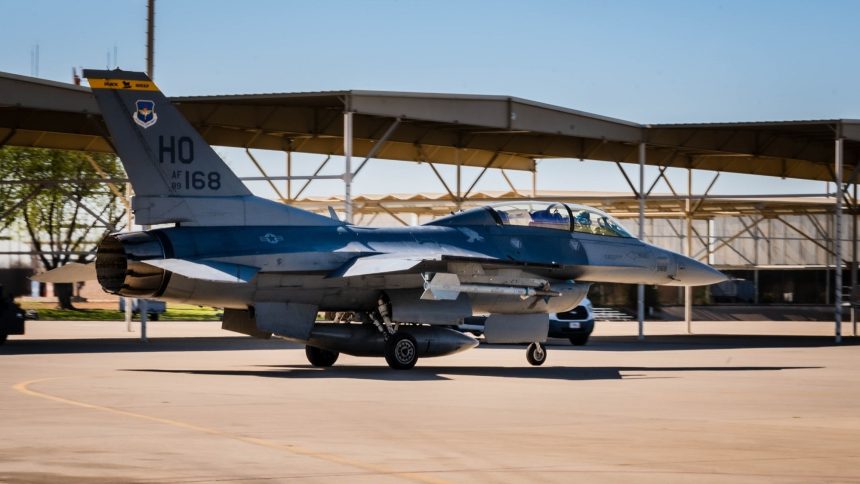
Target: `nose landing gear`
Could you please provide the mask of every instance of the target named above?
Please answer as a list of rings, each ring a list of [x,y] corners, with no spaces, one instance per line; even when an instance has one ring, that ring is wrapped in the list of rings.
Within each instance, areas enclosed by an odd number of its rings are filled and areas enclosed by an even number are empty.
[[[526,357],[529,363],[534,366],[540,366],[546,361],[547,353],[544,343],[535,342],[530,344],[527,349]]]

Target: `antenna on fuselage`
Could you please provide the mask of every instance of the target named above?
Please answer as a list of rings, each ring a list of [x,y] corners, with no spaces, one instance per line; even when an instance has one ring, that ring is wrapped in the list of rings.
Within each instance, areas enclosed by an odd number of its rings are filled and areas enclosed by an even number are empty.
[[[330,217],[334,220],[338,222],[341,222],[336,212],[332,206],[327,206]]]

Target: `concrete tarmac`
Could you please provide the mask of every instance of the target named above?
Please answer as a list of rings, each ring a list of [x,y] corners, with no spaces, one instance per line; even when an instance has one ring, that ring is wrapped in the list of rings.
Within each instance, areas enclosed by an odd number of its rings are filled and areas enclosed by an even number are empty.
[[[88,482],[464,482],[860,482],[860,350],[852,337],[835,346],[826,324],[696,323],[697,335],[684,335],[681,324],[649,324],[650,337],[637,342],[633,324],[601,323],[588,346],[575,348],[562,340],[553,341],[545,367],[529,367],[523,347],[486,346],[455,356],[420,360],[412,371],[392,371],[383,360],[342,356],[332,369],[315,369],[306,362],[303,348],[280,340],[260,341],[221,331],[217,322],[151,323],[149,343],[136,342],[121,322],[29,322],[27,337],[12,337],[0,350],[0,482]]]

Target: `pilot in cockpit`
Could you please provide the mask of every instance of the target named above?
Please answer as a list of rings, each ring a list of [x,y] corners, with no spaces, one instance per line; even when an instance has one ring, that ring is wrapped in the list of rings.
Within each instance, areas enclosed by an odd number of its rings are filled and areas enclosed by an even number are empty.
[[[556,228],[568,226],[567,219],[559,211],[558,207],[549,207],[542,210],[538,210],[531,213],[531,217],[532,221],[529,225],[536,226],[540,226]]]
[[[592,227],[592,224],[590,216],[591,214],[587,211],[584,210],[575,215],[575,227],[580,228],[581,226],[581,231],[591,231]]]

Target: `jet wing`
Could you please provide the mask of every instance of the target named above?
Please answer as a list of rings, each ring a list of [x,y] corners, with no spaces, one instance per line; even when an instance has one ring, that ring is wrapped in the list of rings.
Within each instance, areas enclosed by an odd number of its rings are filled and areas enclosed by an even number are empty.
[[[379,254],[368,256],[355,258],[349,261],[339,268],[328,275],[329,278],[362,276],[407,271],[427,260],[439,260],[416,256],[399,256],[391,254]]]
[[[545,268],[555,268],[559,266],[552,264],[532,264],[521,262],[501,259],[474,254],[464,255],[452,255],[435,253],[431,254],[399,254],[385,253],[358,257],[349,261],[339,268],[328,274],[327,278],[366,276],[410,271],[423,264],[421,270],[434,270],[432,266],[438,266],[447,262],[472,262],[489,265],[499,265],[523,267],[527,266]],[[427,267],[430,262],[431,268]]]
[[[216,282],[242,283],[249,282],[257,273],[260,268],[244,265],[212,261],[193,261],[181,259],[153,259],[140,262],[176,273],[188,278]]]

